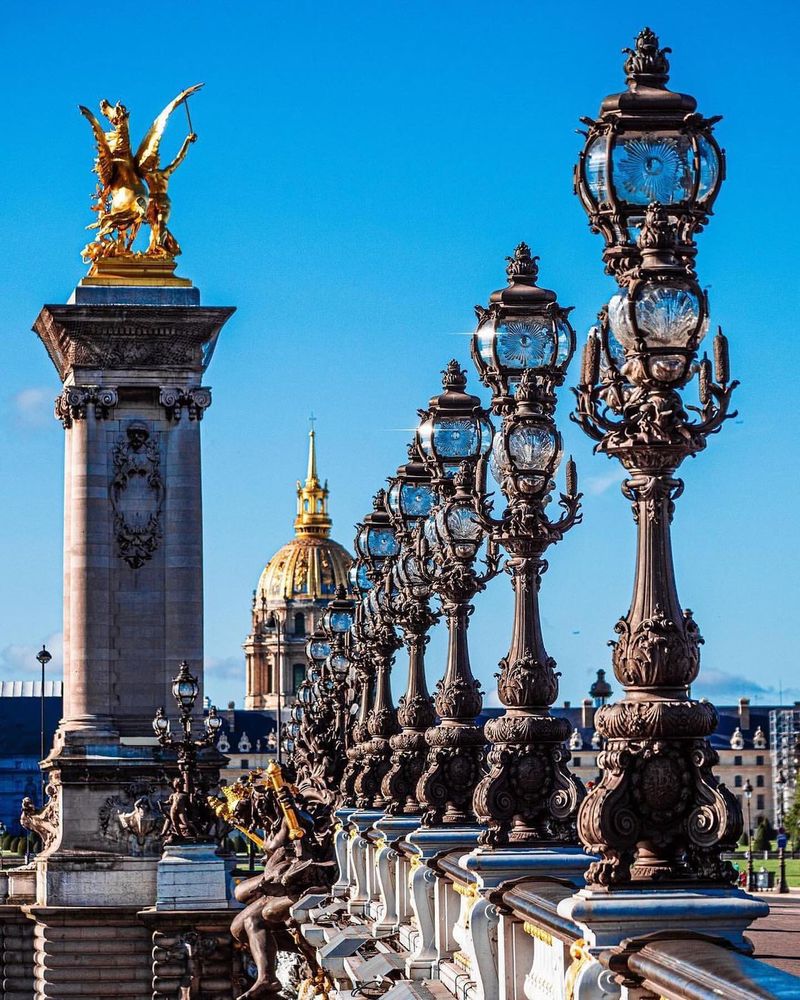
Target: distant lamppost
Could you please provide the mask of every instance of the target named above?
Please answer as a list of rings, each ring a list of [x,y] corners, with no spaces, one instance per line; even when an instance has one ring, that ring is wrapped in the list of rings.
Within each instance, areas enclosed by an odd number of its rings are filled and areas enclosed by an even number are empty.
[[[389,582],[399,549],[396,532],[387,508],[385,490],[379,490],[373,499],[373,510],[364,517],[358,528],[355,540],[358,567],[362,567],[374,585],[363,599],[365,613],[362,619],[362,635],[367,641],[368,655],[374,666],[374,696],[367,720],[367,738],[361,745],[363,766],[355,781],[358,808],[383,809],[389,805],[382,792],[383,782],[391,766],[391,739],[399,729],[391,688],[391,671],[396,651],[402,644],[394,627],[393,616],[393,598]]]
[[[184,797],[183,829],[173,827],[171,837],[175,839],[202,839],[204,821],[208,819],[197,797],[199,786],[197,770],[197,752],[208,746],[215,740],[222,725],[222,719],[218,716],[216,707],[210,707],[204,723],[205,732],[196,740],[192,734],[192,713],[199,691],[198,679],[190,671],[187,661],[181,661],[178,674],[172,682],[172,693],[180,713],[179,723],[182,733],[177,737],[173,737],[163,706],[158,708],[153,721],[153,730],[160,744],[176,749],[179,774],[175,795]]]
[[[426,679],[424,657],[430,629],[438,617],[430,608],[432,577],[422,566],[414,533],[431,511],[436,502],[431,473],[422,461],[415,441],[409,448],[409,461],[398,468],[396,475],[389,480],[387,506],[400,546],[389,585],[397,591],[393,604],[394,618],[401,630],[408,655],[407,687],[399,703],[397,716],[401,730],[389,739],[392,750],[391,766],[383,782],[383,796],[389,803],[387,810],[390,814],[414,815],[419,812],[416,788],[427,758],[426,732],[435,722],[435,712]]]
[[[747,880],[746,887],[748,891],[752,892],[754,888],[754,874],[752,836],[751,801],[753,791],[753,787],[748,777],[745,783],[743,790],[746,803],[747,815],[748,847],[747,872]]]
[[[478,718],[483,702],[480,685],[471,671],[467,634],[474,598],[499,569],[477,509],[485,502],[485,466],[493,435],[492,424],[478,397],[466,392],[466,373],[454,358],[443,372],[443,392],[430,400],[428,409],[421,412],[416,441],[439,498],[418,533],[420,566],[432,575],[432,589],[440,601],[448,632],[448,651],[444,675],[438,683],[434,702],[441,724],[425,731],[428,754],[415,794],[423,810],[423,826],[474,823],[473,794],[482,774],[484,759],[484,732]],[[487,543],[487,572],[476,573],[475,562],[483,543]]]
[[[266,633],[270,634],[274,633],[276,638],[276,676],[277,698],[276,724],[278,737],[277,750],[277,756],[278,764],[282,763],[282,711],[283,689],[283,667],[281,657],[282,624],[279,617],[274,611],[270,611],[263,622],[263,628]]]
[[[781,770],[777,779],[778,793],[778,835],[777,839],[779,859],[779,877],[778,892],[783,894],[790,892],[786,876],[785,851],[788,840],[784,827],[785,787],[787,783],[786,774]]]
[[[40,761],[43,761],[45,756],[45,669],[47,665],[51,660],[52,656],[43,644],[42,648],[37,654],[36,658],[39,662],[41,667],[40,713]],[[42,770],[41,779],[41,805],[44,806],[44,800],[46,781],[44,772]]]
[[[7,829],[4,823],[0,820],[0,841],[6,835]],[[0,871],[4,870],[4,853],[1,844],[0,847]]]

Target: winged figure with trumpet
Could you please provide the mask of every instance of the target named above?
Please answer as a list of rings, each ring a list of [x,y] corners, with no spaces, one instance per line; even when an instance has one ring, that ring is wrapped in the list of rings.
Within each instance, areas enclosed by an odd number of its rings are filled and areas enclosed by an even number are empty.
[[[81,252],[85,260],[95,262],[104,258],[172,259],[180,253],[180,246],[168,227],[171,204],[167,189],[171,176],[184,159],[189,147],[198,138],[192,129],[187,99],[204,85],[199,83],[181,92],[168,104],[152,123],[135,153],[131,143],[128,109],[119,102],[114,105],[105,100],[100,102],[100,111],[112,127],[106,131],[92,112],[84,106],[79,106],[80,112],[89,122],[95,135],[97,154],[94,170],[99,177],[93,208],[98,219],[86,228],[98,230],[95,238]],[[186,108],[189,132],[174,159],[163,168],[160,163],[160,143],[171,114],[181,103]],[[134,252],[133,246],[143,222],[150,226],[150,244],[144,252]]]

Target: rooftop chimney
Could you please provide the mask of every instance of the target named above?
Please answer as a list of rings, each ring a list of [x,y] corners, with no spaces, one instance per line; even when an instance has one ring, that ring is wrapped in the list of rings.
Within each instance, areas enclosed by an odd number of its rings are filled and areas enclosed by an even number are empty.
[[[738,707],[739,711],[739,726],[741,730],[750,730],[750,699],[743,697],[739,699]]]
[[[592,699],[590,698],[586,698],[582,700],[581,717],[581,724],[582,728],[594,728],[594,717],[595,711]]]

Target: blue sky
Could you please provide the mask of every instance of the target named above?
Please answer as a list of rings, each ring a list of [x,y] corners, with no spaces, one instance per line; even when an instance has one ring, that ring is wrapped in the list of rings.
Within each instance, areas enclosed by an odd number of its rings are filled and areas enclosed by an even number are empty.
[[[308,413],[316,413],[321,474],[329,478],[335,536],[345,544],[383,479],[403,460],[409,432],[451,355],[461,359],[478,385],[467,354],[474,306],[504,281],[503,258],[524,238],[541,257],[541,280],[571,306],[579,341],[613,287],[571,185],[579,115],[595,114],[603,96],[623,87],[621,50],[648,23],[673,50],[671,86],[695,94],[702,113],[725,115],[716,132],[728,155],[728,178],[701,243],[697,272],[710,291],[712,318],[729,336],[740,416],[683,468],[686,487],[674,523],[680,598],[693,609],[706,640],[696,693],[723,703],[744,694],[760,702],[799,698],[797,608],[798,595],[797,448],[793,401],[800,357],[794,321],[798,311],[795,116],[797,15],[793,3],[637,4],[615,10],[595,3],[500,4],[493,2],[177,3],[111,15],[86,4],[9,4],[5,9],[3,132],[4,251],[0,277],[0,422],[4,447],[0,677],[28,677],[42,639],[58,653],[61,616],[62,427],[51,416],[57,376],[30,327],[43,302],[63,302],[85,270],[79,259],[93,186],[91,136],[76,104],[96,105],[101,96],[127,103],[138,135],[173,94],[200,80],[207,86],[191,103],[198,140],[173,182],[173,228],[185,251],[179,269],[200,287],[204,303],[236,306],[207,376],[215,401],[203,424],[207,689],[220,702],[243,699],[242,641],[248,629],[250,593],[268,556],[291,535],[295,479],[304,473]],[[635,534],[616,468],[566,419],[572,396],[563,393],[559,419],[586,493],[584,522],[552,551],[541,594],[546,641],[561,670],[561,699],[581,699],[598,667],[610,667],[606,642],[631,596]],[[472,628],[473,667],[488,689],[510,636],[510,585],[500,576],[480,599]],[[444,646],[437,636],[429,656],[431,681],[440,674]],[[166,141],[175,150],[186,131],[179,113]]]

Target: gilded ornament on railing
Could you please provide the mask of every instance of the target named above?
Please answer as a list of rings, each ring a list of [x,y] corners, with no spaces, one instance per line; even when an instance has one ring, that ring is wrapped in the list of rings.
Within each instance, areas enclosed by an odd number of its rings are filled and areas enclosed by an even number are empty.
[[[121,103],[100,102],[100,111],[112,126],[108,133],[89,109],[81,105],[80,110],[93,129],[97,150],[94,168],[98,181],[92,207],[98,219],[86,228],[98,230],[96,236],[82,251],[83,260],[92,262],[90,276],[128,277],[130,284],[161,272],[169,277],[174,266],[174,258],[182,252],[178,242],[168,227],[171,211],[171,202],[168,191],[171,176],[183,161],[190,145],[198,139],[192,128],[187,99],[204,85],[198,84],[183,91],[168,103],[151,125],[135,152],[131,143],[128,109]],[[172,113],[182,103],[186,109],[189,131],[176,156],[165,166],[161,166],[160,145],[168,121]],[[144,251],[134,250],[134,244],[143,224],[150,227],[149,243]]]

